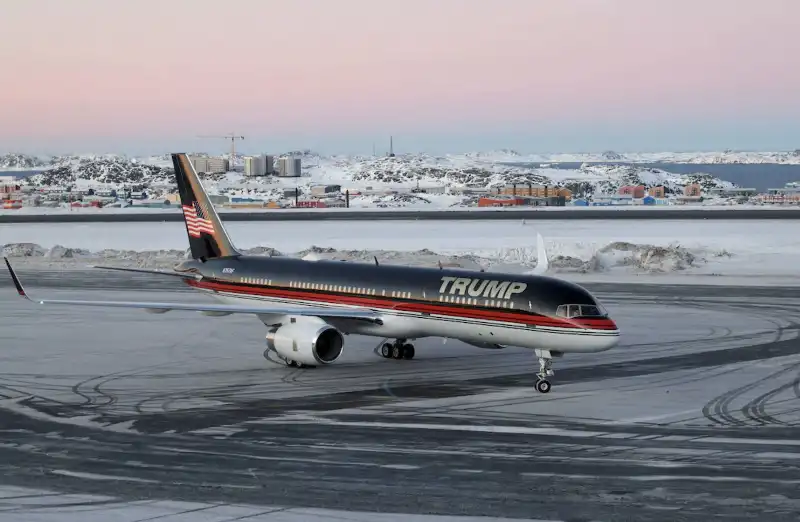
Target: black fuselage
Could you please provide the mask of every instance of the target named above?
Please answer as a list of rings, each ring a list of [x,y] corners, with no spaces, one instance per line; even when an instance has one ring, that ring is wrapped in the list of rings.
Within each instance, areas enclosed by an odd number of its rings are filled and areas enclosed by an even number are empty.
[[[201,273],[205,282],[190,283],[200,288],[219,289],[236,293],[254,288],[309,292],[323,294],[333,301],[354,296],[366,296],[399,303],[414,303],[463,307],[492,310],[500,309],[537,316],[555,317],[560,305],[592,305],[602,309],[597,301],[587,290],[576,284],[546,276],[497,274],[460,269],[415,267],[332,261],[309,261],[283,257],[237,256],[206,261],[188,260],[180,263],[176,271]]]

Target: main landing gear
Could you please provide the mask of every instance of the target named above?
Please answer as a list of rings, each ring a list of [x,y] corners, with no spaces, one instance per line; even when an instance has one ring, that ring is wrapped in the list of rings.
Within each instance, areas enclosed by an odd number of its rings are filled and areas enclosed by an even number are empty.
[[[294,368],[310,368],[314,367],[290,359],[278,354],[277,359],[283,362],[287,367]],[[275,362],[271,355],[270,349],[268,349],[263,352],[263,357],[269,361]]]
[[[540,368],[537,374],[537,380],[535,386],[538,392],[543,393],[548,393],[551,389],[551,382],[546,378],[554,375],[554,371],[552,369],[552,360],[553,354],[548,350],[542,350],[536,349],[535,351],[538,359]]]
[[[281,357],[281,358],[286,365],[287,367],[296,368],[307,368],[311,367],[311,366],[286,358]]]
[[[384,343],[380,350],[381,356],[385,358],[390,358],[399,360],[404,359],[408,360],[413,359],[415,352],[414,344],[407,343],[405,339],[398,339],[392,343]]]

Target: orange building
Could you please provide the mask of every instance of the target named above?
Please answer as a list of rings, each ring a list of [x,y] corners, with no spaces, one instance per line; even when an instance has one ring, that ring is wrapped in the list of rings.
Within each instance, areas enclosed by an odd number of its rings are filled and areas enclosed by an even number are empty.
[[[656,186],[658,187],[653,187],[648,190],[650,196],[654,198],[661,199],[665,198],[665,187],[661,186]]]
[[[642,184],[637,186],[621,186],[617,194],[622,195],[626,195],[630,196],[635,199],[640,199],[644,197],[645,193],[645,188]]]
[[[689,197],[700,197],[702,194],[702,187],[698,184],[689,184],[684,187],[684,196]]]
[[[478,207],[492,207],[511,206],[524,205],[524,198],[505,197],[499,196],[501,197],[481,197],[478,201]]]
[[[545,197],[552,197],[561,196],[568,200],[572,198],[572,191],[566,188],[548,185],[519,184],[517,185],[508,185],[498,190],[497,194],[501,195],[514,196]]]

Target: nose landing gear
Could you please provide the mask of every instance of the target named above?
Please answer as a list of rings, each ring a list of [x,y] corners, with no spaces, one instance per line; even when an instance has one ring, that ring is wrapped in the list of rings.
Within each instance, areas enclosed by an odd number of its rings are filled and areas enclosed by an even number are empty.
[[[535,385],[538,392],[543,393],[549,393],[551,389],[551,382],[546,378],[554,375],[554,371],[552,369],[552,360],[553,354],[548,350],[544,350],[536,349],[535,352],[538,359],[540,368],[537,374],[537,379]]]

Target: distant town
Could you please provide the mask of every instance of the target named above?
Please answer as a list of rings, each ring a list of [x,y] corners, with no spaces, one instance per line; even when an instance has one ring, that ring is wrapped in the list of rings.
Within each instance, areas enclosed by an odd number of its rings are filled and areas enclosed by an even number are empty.
[[[461,196],[460,203],[447,205],[458,207],[565,206],[581,207],[641,205],[645,206],[719,204],[728,205],[797,205],[800,201],[800,182],[788,183],[785,187],[769,189],[762,194],[751,188],[704,187],[698,183],[686,184],[679,193],[664,186],[622,185],[613,194],[581,191],[572,185],[563,186],[527,183],[509,184],[500,187],[428,185],[410,188],[383,184],[379,186],[362,185],[349,187],[340,183],[297,184],[291,187],[291,178],[303,178],[302,157],[263,155],[244,156],[242,164],[233,167],[231,160],[223,156],[191,155],[190,159],[198,172],[213,180],[217,189],[211,197],[216,206],[231,208],[350,208],[353,198],[372,198],[372,202],[358,206],[403,206],[442,195]],[[75,209],[86,207],[105,208],[171,208],[180,202],[175,185],[167,180],[125,183],[115,188],[96,186],[45,186],[30,184],[10,176],[0,178],[0,198],[3,209],[20,209],[26,207],[55,207]],[[238,181],[228,181],[225,175],[230,172],[239,173]]]

